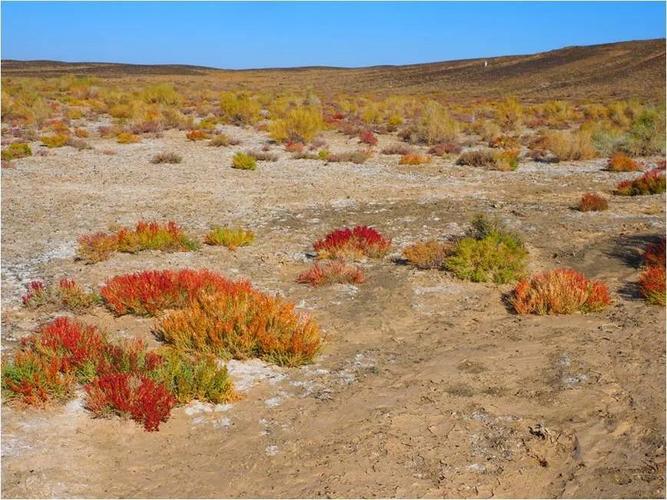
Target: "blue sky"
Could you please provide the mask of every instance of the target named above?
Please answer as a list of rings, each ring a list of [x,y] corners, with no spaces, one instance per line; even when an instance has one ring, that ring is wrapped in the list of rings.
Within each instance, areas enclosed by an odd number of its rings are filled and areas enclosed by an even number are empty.
[[[665,37],[665,4],[661,2],[565,2],[543,3],[506,2],[414,3],[401,2],[339,3],[297,2],[293,3],[127,2],[106,3],[62,2],[12,2],[2,1],[2,59],[40,59],[151,64],[172,63],[235,68],[283,67],[308,65],[359,66],[382,64],[401,64],[537,52],[572,45],[586,45],[616,41]]]

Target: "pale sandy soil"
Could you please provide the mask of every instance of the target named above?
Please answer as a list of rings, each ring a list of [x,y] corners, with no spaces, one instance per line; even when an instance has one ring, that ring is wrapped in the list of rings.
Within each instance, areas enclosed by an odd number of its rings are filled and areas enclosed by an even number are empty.
[[[6,497],[394,497],[663,497],[665,457],[665,311],[646,304],[636,294],[640,248],[665,231],[664,195],[628,198],[608,194],[617,181],[634,175],[603,172],[604,160],[558,165],[523,164],[516,172],[506,173],[457,166],[443,158],[421,167],[400,167],[396,156],[376,155],[363,166],[294,159],[274,145],[279,162],[261,162],[254,173],[228,168],[234,151],[260,148],[267,138],[251,130],[226,128],[243,143],[226,149],[188,142],[180,131],[130,146],[92,138],[93,151],[77,151],[68,147],[22,160],[2,172],[3,353],[11,353],[18,340],[51,315],[21,309],[19,297],[29,279],[70,276],[93,288],[115,274],[143,269],[177,267],[209,268],[228,276],[249,278],[259,289],[279,293],[316,317],[326,335],[325,347],[315,364],[295,369],[278,368],[257,362],[231,362],[230,369],[245,398],[233,404],[216,407],[199,403],[177,409],[157,433],[148,433],[132,421],[91,419],[77,399],[66,406],[40,410],[2,407],[2,494]],[[371,224],[393,239],[394,258],[406,244],[420,239],[460,235],[475,212],[497,215],[526,237],[533,271],[568,265],[608,284],[615,304],[603,313],[562,317],[519,317],[508,311],[501,297],[512,288],[462,282],[444,272],[414,270],[387,259],[362,263],[368,279],[363,285],[310,289],[293,281],[308,265],[312,242],[340,225]],[[105,262],[89,266],[73,260],[77,236],[118,224],[130,225],[140,219],[175,220],[198,237],[212,224],[242,224],[257,231],[256,244],[236,251],[206,247],[195,253],[117,255]],[[153,342],[150,319],[115,318],[100,308],[82,318],[107,328],[115,336],[138,336]],[[606,191],[611,203],[608,212],[583,214],[571,209],[584,191]],[[160,151],[176,151],[185,158],[180,165],[153,165],[148,160]],[[330,133],[325,136],[334,152],[355,149],[357,142]],[[383,135],[380,147],[395,140]]]

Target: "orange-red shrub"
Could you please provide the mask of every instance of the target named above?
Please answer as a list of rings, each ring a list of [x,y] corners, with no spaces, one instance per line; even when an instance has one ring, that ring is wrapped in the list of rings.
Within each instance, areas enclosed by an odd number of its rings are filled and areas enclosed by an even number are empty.
[[[187,306],[164,317],[158,322],[157,331],[161,338],[180,350],[209,353],[222,357],[244,359],[250,357],[258,357],[281,365],[294,366],[310,362],[319,349],[321,342],[318,326],[311,320],[295,313],[293,305],[253,290],[236,293],[201,294]]]
[[[665,267],[661,266],[650,266],[644,271],[640,277],[639,283],[641,295],[651,304],[666,305],[666,286]]]
[[[365,281],[364,273],[359,267],[348,264],[341,260],[331,261],[322,264],[316,263],[309,269],[298,276],[297,282],[307,284],[314,286],[319,286],[337,283],[353,283],[357,284]]]
[[[376,230],[367,226],[357,226],[352,229],[346,228],[336,230],[328,234],[325,238],[314,243],[314,249],[317,253],[319,258],[358,257],[366,256],[376,258],[383,257],[388,251],[391,244],[391,240],[387,239]]]
[[[377,137],[374,135],[372,131],[368,130],[363,130],[359,135],[359,139],[361,143],[367,144],[371,146],[373,146],[377,145],[378,141]]]
[[[404,165],[418,165],[425,164],[431,162],[431,157],[425,155],[414,153],[410,153],[402,156],[399,161],[399,164]]]
[[[587,193],[582,196],[578,206],[578,210],[583,212],[594,211],[603,211],[608,209],[608,201],[603,197],[595,193]]]
[[[661,237],[658,242],[648,244],[645,250],[643,258],[644,264],[649,267],[655,266],[660,267],[665,267],[666,252],[666,237]]]
[[[607,170],[615,172],[628,172],[641,170],[641,165],[637,162],[628,156],[624,153],[620,152],[616,152],[609,158],[607,166]]]
[[[590,312],[602,310],[611,303],[608,289],[602,282],[588,280],[581,274],[571,269],[555,269],[520,281],[515,288],[511,302],[517,313],[522,314],[569,314],[577,311],[584,312]]]
[[[434,240],[428,240],[430,241],[418,242],[406,247],[403,251],[403,258],[411,265],[420,269],[439,269],[444,267],[446,259],[452,252],[454,245]]]
[[[647,195],[654,194],[664,193],[666,188],[666,181],[664,172],[656,168],[645,173],[642,176],[631,181],[629,180],[620,182],[617,186],[615,194],[625,196]]]
[[[285,150],[288,152],[295,153],[301,153],[304,151],[304,147],[305,147],[303,143],[297,142],[288,141],[285,146]]]
[[[128,373],[111,373],[95,379],[85,386],[86,396],[86,408],[97,416],[106,416],[113,414],[129,417],[138,422],[142,423],[146,431],[157,431],[161,422],[165,422],[168,418],[176,400],[164,385],[158,383],[145,376],[139,376]]]
[[[191,130],[186,133],[186,138],[191,141],[197,141],[204,140],[209,138],[209,134],[203,130],[195,129],[197,130]]]
[[[102,288],[100,293],[107,307],[117,315],[129,314],[148,315],[153,315],[166,309],[173,309],[185,307],[196,297],[203,293],[213,294],[220,293],[227,295],[236,295],[240,293],[249,293],[252,289],[249,283],[245,281],[231,281],[223,276],[207,270],[197,270],[186,269],[178,270],[147,271],[131,274],[117,276],[109,280]]]

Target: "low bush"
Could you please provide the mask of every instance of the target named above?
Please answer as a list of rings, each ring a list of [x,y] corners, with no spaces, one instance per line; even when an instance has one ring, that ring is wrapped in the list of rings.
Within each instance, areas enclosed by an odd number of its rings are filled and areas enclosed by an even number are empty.
[[[239,140],[230,138],[230,137],[224,134],[217,134],[211,138],[208,145],[214,147],[225,147],[233,145],[241,144]]]
[[[617,186],[614,194],[625,196],[650,195],[664,193],[666,189],[665,173],[657,168],[644,173],[641,177],[631,180],[621,181]]]
[[[288,152],[295,153],[301,153],[304,151],[305,145],[300,142],[296,142],[288,141],[285,146],[285,150]]]
[[[272,139],[281,142],[297,142],[306,143],[311,141],[324,127],[324,122],[322,116],[321,110],[315,107],[299,107],[288,112],[285,118],[273,120],[269,126],[269,133]]]
[[[586,130],[580,130],[572,132],[568,131],[549,130],[542,133],[535,142],[531,145],[531,149],[546,149],[552,152],[560,161],[575,160],[585,160],[597,157],[597,151],[593,145],[591,132]]]
[[[643,264],[645,268],[640,277],[639,284],[641,295],[651,304],[665,305],[666,296],[665,267],[666,239],[663,237],[656,242],[647,245],[643,255]]]
[[[209,135],[206,131],[198,129],[194,129],[196,130],[191,130],[187,132],[186,133],[186,138],[189,140],[194,142],[208,139],[210,137]]]
[[[206,270],[198,270],[184,269],[182,270],[156,270],[116,276],[106,282],[99,292],[107,308],[117,315],[130,314],[152,316],[167,309],[176,309],[185,307],[197,296],[203,294],[234,294],[249,292],[251,288],[249,283],[244,281],[234,282],[219,274]]]
[[[240,246],[246,246],[251,244],[254,240],[255,236],[253,232],[242,228],[220,227],[213,227],[205,238],[205,243],[209,245],[221,245],[233,250]]]
[[[488,149],[482,150],[473,150],[462,153],[456,161],[456,165],[464,165],[478,167],[482,167],[493,170],[508,171],[516,170],[518,166],[518,150],[510,150],[496,151]]]
[[[41,144],[49,148],[57,148],[65,146],[69,140],[69,136],[65,134],[56,134],[50,135],[40,137]]]
[[[639,281],[640,292],[643,297],[650,303],[664,306],[666,303],[666,286],[665,267],[664,266],[649,266],[641,274]]]
[[[166,422],[176,402],[174,396],[162,385],[145,376],[140,376],[128,373],[111,373],[95,379],[85,386],[86,398],[84,406],[96,416],[105,417],[115,414],[124,417],[128,417],[142,424],[147,431],[157,431],[161,422]]]
[[[162,361],[150,375],[155,380],[164,385],[175,398],[179,404],[185,404],[194,399],[218,404],[228,402],[238,398],[226,367],[219,367],[215,357],[208,355],[197,356],[167,347],[159,351]]]
[[[22,296],[22,302],[25,307],[32,308],[38,308],[47,305],[62,309],[66,309],[76,312],[84,311],[96,304],[100,302],[100,297],[95,293],[87,292],[77,283],[73,280],[64,278],[59,281],[57,285],[46,285],[41,281],[32,281],[28,286],[28,290],[26,294]]]
[[[621,152],[615,152],[610,158],[607,165],[607,170],[615,172],[629,172],[641,170],[641,165],[629,157],[625,154]]]
[[[123,228],[114,233],[94,233],[80,237],[78,241],[79,245],[77,252],[78,258],[89,263],[95,263],[108,259],[113,252],[134,253],[144,250],[179,251],[192,251],[198,248],[197,242],[189,238],[177,224],[171,221],[164,225],[154,222],[139,221],[133,229]]]
[[[318,258],[324,258],[329,259],[351,257],[361,257],[365,256],[373,258],[381,258],[388,252],[391,245],[391,240],[386,238],[373,228],[366,226],[357,226],[352,229],[346,228],[336,230],[330,233],[324,238],[314,243],[314,249],[317,254]]]
[[[372,156],[372,153],[368,150],[359,150],[355,151],[346,152],[338,153],[331,153],[327,156],[326,161],[333,163],[344,162],[348,162],[356,164],[362,164]]]
[[[661,267],[665,267],[666,249],[666,240],[664,236],[655,243],[648,244],[643,255],[643,264],[648,267],[656,266]]]
[[[116,137],[116,142],[120,144],[130,144],[137,143],[141,141],[141,139],[138,135],[127,132],[120,132]]]
[[[522,314],[570,314],[576,312],[593,312],[602,310],[611,303],[607,287],[602,282],[588,280],[581,274],[571,269],[557,269],[533,276],[518,283],[511,299],[511,303],[517,313]]]
[[[431,156],[414,153],[411,153],[404,155],[400,158],[399,163],[401,165],[417,165],[426,164],[431,162]]]
[[[381,153],[388,155],[398,155],[402,156],[410,154],[414,152],[412,148],[407,145],[403,144],[393,144],[382,149]]]
[[[103,417],[114,414],[129,417],[143,424],[147,431],[158,430],[159,424],[167,420],[175,403],[185,404],[194,399],[219,403],[234,400],[236,396],[226,369],[218,366],[215,359],[209,356],[195,356],[166,347],[157,352],[147,351],[144,342],[138,341],[114,345],[96,328],[65,317],[59,317],[41,327],[33,334],[22,341],[21,347],[12,360],[2,363],[2,390],[4,399],[31,405],[42,405],[51,401],[63,401],[72,397],[77,383],[85,384],[85,407],[96,416]]]
[[[236,169],[247,170],[255,170],[257,165],[255,157],[249,154],[241,152],[237,152],[233,157],[232,162],[232,168]]]
[[[163,153],[158,153],[151,159],[151,163],[156,164],[165,164],[163,163],[172,164],[177,164],[182,162],[182,156],[176,153],[170,152],[165,152]]]
[[[455,143],[448,142],[446,143],[440,143],[436,144],[429,149],[428,153],[437,156],[443,156],[451,154],[459,154],[462,149],[459,145]]]
[[[453,248],[453,244],[432,240],[412,244],[404,249],[402,255],[407,263],[419,269],[440,269],[444,267],[446,259],[451,253]]]
[[[508,283],[521,277],[525,270],[527,255],[527,251],[523,242],[519,236],[513,233],[506,231],[498,221],[490,220],[482,216],[478,216],[473,221],[472,228],[469,235],[459,240],[455,245],[450,255],[445,261],[445,268],[460,278],[476,282],[492,282],[500,284]]]
[[[582,212],[595,211],[603,211],[608,209],[608,201],[603,197],[595,193],[585,193],[582,197],[578,205],[578,210]]]
[[[373,146],[377,145],[378,141],[377,137],[374,135],[372,131],[368,130],[363,130],[359,135],[359,140],[361,143]]]
[[[297,366],[311,361],[320,348],[321,341],[318,327],[313,321],[296,314],[293,305],[253,290],[234,293],[199,294],[186,308],[175,311],[160,319],[156,326],[159,337],[181,351],[209,353],[223,358],[245,359],[255,357],[284,366]]]
[[[32,151],[29,145],[25,143],[12,143],[2,150],[1,155],[1,159],[6,161],[32,156]]]
[[[458,134],[459,130],[458,124],[450,115],[445,108],[435,101],[429,101],[424,107],[418,119],[406,130],[400,135],[411,143],[424,143],[430,145],[446,142],[451,142],[455,140]]]
[[[224,92],[220,98],[220,110],[221,118],[224,122],[239,125],[252,125],[258,122],[261,116],[261,106],[257,101],[247,94],[243,93]]]
[[[351,283],[356,284],[363,283],[365,279],[363,271],[359,267],[346,263],[341,260],[314,264],[311,268],[297,276],[297,282],[311,285],[312,286],[320,286],[339,283]]]
[[[88,130],[83,128],[76,128],[74,131],[74,135],[79,138],[88,138],[90,134]]]

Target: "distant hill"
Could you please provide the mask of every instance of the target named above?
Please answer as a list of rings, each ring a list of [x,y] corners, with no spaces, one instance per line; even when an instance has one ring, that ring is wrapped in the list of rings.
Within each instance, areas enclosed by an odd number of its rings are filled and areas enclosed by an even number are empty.
[[[636,98],[657,101],[665,98],[665,39],[656,39],[564,48],[535,54],[487,58],[397,66],[381,66],[362,68],[335,68],[321,67],[245,70],[229,70],[183,65],[137,65],[102,63],[67,63],[51,61],[2,61],[2,77],[50,77],[68,74],[93,75],[108,78],[173,78],[177,83],[197,78],[216,89],[313,89],[316,93],[429,94],[459,101],[501,98],[510,94],[528,100],[561,99],[598,100]]]

